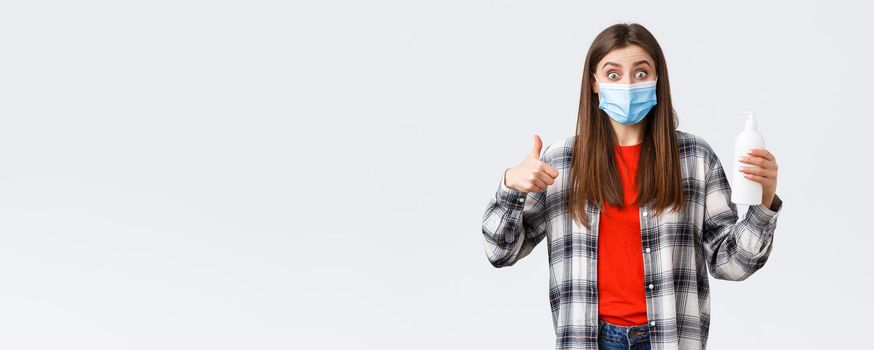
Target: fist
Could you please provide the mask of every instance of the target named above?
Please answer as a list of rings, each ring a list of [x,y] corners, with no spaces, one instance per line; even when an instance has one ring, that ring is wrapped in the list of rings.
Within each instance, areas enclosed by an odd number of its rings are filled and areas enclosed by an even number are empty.
[[[522,192],[542,192],[550,185],[554,183],[555,179],[559,174],[558,169],[539,159],[542,147],[542,142],[539,136],[534,134],[534,147],[530,154],[519,164],[506,170],[505,175],[505,185]]]

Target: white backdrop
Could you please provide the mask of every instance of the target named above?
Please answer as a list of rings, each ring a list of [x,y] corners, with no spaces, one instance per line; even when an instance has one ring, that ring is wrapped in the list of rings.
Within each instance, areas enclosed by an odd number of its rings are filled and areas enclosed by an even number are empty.
[[[543,244],[512,268],[494,269],[485,258],[480,228],[483,211],[504,170],[529,154],[535,132],[548,144],[574,133],[583,59],[594,36],[612,23],[639,22],[653,32],[665,51],[681,130],[704,137],[730,165],[733,139],[744,123],[738,109],[759,111],[759,127],[781,168],[777,192],[785,201],[768,265],[743,283],[713,280],[710,349],[841,348],[867,341],[874,276],[870,270],[874,234],[865,221],[870,217],[874,59],[872,8],[858,1],[800,2],[733,1],[720,5],[635,2],[407,1],[176,1],[7,1],[0,4],[0,349],[547,349],[553,347],[546,254]]]

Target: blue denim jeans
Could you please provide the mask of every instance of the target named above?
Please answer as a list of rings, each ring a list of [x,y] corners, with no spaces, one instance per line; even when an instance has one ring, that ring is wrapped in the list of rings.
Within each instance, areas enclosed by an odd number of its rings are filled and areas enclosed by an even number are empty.
[[[649,325],[645,324],[632,326],[624,326],[608,323],[599,319],[599,326],[598,347],[602,350],[650,350],[649,331]]]

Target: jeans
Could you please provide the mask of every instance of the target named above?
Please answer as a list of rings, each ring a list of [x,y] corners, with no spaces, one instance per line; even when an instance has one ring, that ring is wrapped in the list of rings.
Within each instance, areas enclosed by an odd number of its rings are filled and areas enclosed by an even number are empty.
[[[632,326],[624,326],[608,323],[602,320],[599,320],[598,348],[602,350],[615,350],[619,349],[628,350],[650,350],[649,333],[649,325],[645,324]]]

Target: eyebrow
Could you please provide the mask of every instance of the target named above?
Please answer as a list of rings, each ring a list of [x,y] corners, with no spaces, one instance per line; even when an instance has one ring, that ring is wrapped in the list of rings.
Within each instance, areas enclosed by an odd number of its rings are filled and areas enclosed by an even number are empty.
[[[602,67],[602,69],[606,67],[607,65],[611,65],[619,67],[622,67],[622,65],[612,62],[606,62]],[[644,63],[649,66],[651,67],[651,66],[647,60],[642,60],[637,62],[636,62],[631,66],[634,66]]]

